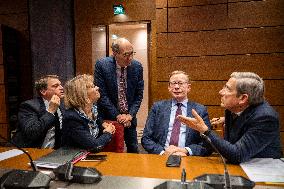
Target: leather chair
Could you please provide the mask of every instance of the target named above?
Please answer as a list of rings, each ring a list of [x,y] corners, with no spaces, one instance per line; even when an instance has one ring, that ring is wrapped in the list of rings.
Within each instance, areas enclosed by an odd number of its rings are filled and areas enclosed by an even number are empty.
[[[116,130],[114,134],[113,135],[112,140],[104,147],[103,151],[106,152],[112,152],[123,153],[124,151],[124,126],[116,121],[114,121],[106,120],[107,123],[112,123],[115,127]]]

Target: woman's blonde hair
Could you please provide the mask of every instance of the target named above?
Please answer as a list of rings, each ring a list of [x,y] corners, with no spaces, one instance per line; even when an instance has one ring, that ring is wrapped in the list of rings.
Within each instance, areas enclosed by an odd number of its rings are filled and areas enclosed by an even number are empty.
[[[93,86],[94,78],[92,75],[84,74],[83,75],[79,75],[70,80],[66,82],[64,89],[64,100],[65,106],[67,109],[72,108],[84,108],[86,104],[90,103],[90,101],[87,94],[87,89]]]

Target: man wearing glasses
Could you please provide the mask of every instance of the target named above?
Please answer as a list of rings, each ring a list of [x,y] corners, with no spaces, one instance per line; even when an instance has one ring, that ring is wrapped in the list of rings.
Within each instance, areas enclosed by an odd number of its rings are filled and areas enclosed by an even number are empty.
[[[191,116],[191,110],[194,109],[200,114],[210,128],[210,123],[207,111],[203,105],[190,101],[187,96],[191,89],[191,85],[189,80],[189,76],[183,71],[175,71],[171,73],[168,89],[173,98],[169,100],[163,100],[155,103],[150,110],[144,130],[142,138],[142,144],[146,151],[153,154],[168,155],[172,154],[176,155],[185,156],[189,155],[200,156],[210,155],[211,151],[208,151],[204,145],[199,133],[183,124],[175,118],[179,115]]]
[[[141,63],[133,59],[134,52],[133,50],[133,46],[126,38],[118,38],[112,45],[113,56],[107,57],[97,61],[95,67],[95,83],[100,89],[101,97],[98,103],[98,111],[103,120],[110,120],[120,122],[124,127],[124,138],[128,153],[138,153],[138,145],[136,128],[137,124],[136,115],[140,107],[141,102],[143,98],[144,83],[143,76],[143,69]]]
[[[253,158],[279,158],[283,157],[282,154],[279,128],[280,130],[279,117],[278,113],[268,104],[264,97],[264,81],[257,74],[250,72],[233,72],[223,88],[219,92],[221,99],[221,107],[225,108],[225,117],[224,138],[221,138],[208,127],[209,126],[200,115],[201,114],[192,109],[192,116],[178,116],[178,119],[189,127],[208,137],[219,152],[231,163],[237,164],[251,160]]]

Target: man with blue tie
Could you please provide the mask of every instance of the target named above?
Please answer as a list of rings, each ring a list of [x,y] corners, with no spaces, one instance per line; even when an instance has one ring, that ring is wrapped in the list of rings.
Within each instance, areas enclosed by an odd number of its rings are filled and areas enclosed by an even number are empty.
[[[133,50],[133,46],[126,38],[118,38],[112,45],[113,56],[107,57],[97,61],[95,67],[95,83],[100,89],[101,97],[98,102],[98,112],[103,120],[110,120],[120,122],[124,127],[124,138],[128,153],[138,153],[138,148],[137,133],[136,129],[137,123],[136,115],[140,107],[141,102],[143,98],[144,83],[143,76],[143,68],[140,62],[133,59],[134,52]]]
[[[161,154],[169,155],[171,154],[183,156],[191,155],[198,156],[203,156],[208,155],[212,152],[205,147],[199,133],[194,130],[187,127],[175,118],[179,115],[191,115],[191,110],[195,108],[210,127],[210,123],[207,110],[203,105],[190,101],[187,96],[191,89],[189,77],[184,71],[175,71],[171,73],[168,89],[173,98],[169,100],[163,100],[155,103],[150,110],[144,130],[142,138],[142,144],[145,150],[149,153],[163,155]]]

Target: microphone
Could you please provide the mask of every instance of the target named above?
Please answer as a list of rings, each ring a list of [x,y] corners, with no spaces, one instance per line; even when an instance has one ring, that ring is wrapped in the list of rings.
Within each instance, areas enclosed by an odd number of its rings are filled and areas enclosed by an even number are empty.
[[[31,157],[29,153],[11,141],[8,140],[4,137],[0,135],[0,138],[7,142],[11,144],[28,156],[30,163],[31,166],[33,170],[32,171],[24,170],[12,170],[6,173],[2,176],[0,180],[1,185],[0,183],[1,188],[49,188],[50,180],[51,182],[51,177],[38,171],[38,170]]]
[[[222,186],[226,189],[239,188],[237,189],[247,188],[245,189],[253,188],[255,184],[255,183],[241,176],[230,176],[227,167],[227,165],[223,156],[212,142],[210,138],[206,135],[205,134],[201,134],[201,136],[206,142],[210,144],[210,145],[219,156],[221,157],[223,165],[224,165],[224,175],[215,174],[211,174],[203,175],[199,176],[194,179],[196,181],[203,182],[208,184],[214,188],[222,188]]]
[[[56,176],[59,180],[71,182],[76,183],[88,184],[95,183],[101,181],[102,174],[96,169],[95,168],[83,167],[74,166],[73,164],[82,159],[81,152],[78,152],[73,156],[71,160],[53,170]],[[87,156],[90,152],[92,153],[96,153],[100,152],[103,148],[103,146],[99,146],[87,151],[89,152],[87,154]]]
[[[182,170],[181,176],[181,180],[179,181],[170,180],[172,181],[166,181],[162,183],[157,186],[154,187],[154,189],[212,189],[214,188],[205,183],[201,182],[195,182],[197,181],[191,182],[186,182],[186,172],[184,168]]]
[[[212,142],[210,138],[204,134],[201,134],[201,137],[207,141],[214,150],[221,158],[224,166],[224,177],[225,183],[224,188],[227,189],[231,189],[230,176],[228,171],[226,162],[225,162],[224,158],[219,151]]]

